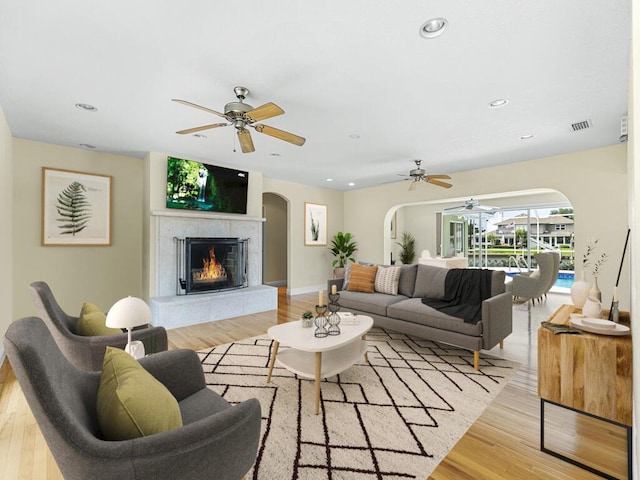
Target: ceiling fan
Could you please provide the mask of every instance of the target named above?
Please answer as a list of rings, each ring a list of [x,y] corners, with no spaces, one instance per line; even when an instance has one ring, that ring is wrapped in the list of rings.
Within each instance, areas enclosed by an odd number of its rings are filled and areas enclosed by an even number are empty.
[[[414,190],[417,184],[421,181],[439,186],[445,188],[451,188],[452,184],[441,181],[443,179],[451,179],[451,177],[447,175],[427,175],[425,169],[424,171],[421,167],[422,160],[413,160],[416,164],[416,168],[411,170],[408,175],[397,174],[412,180],[409,189],[410,191]]]
[[[238,100],[225,105],[223,113],[180,99],[172,99],[172,101],[208,112],[226,119],[228,122],[216,123],[177,131],[178,134],[189,134],[209,129],[233,125],[236,129],[239,142],[243,153],[255,152],[253,140],[247,127],[251,127],[256,131],[288,142],[301,147],[307,139],[288,132],[256,122],[284,114],[284,110],[275,104],[270,102],[256,108],[243,102],[249,93],[246,87],[237,86],[233,89]]]

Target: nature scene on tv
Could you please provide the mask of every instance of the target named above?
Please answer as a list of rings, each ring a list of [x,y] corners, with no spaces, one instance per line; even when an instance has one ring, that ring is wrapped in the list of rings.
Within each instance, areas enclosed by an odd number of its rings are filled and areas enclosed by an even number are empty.
[[[248,181],[248,172],[221,167],[172,157],[168,157],[167,180],[167,208],[246,214]]]

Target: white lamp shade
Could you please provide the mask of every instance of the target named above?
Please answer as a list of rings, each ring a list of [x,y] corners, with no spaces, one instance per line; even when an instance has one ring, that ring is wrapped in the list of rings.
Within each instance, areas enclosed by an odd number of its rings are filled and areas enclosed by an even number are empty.
[[[140,298],[129,296],[118,301],[112,306],[107,315],[106,320],[106,326],[114,328],[125,328],[130,329],[136,326],[148,324],[151,322],[151,311],[149,306]]]

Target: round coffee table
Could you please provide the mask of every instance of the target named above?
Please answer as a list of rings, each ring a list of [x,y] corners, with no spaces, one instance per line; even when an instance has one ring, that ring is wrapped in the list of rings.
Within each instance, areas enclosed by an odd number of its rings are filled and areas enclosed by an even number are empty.
[[[276,360],[283,367],[301,377],[315,380],[315,415],[319,413],[321,379],[336,375],[351,367],[359,359],[366,356],[367,344],[363,337],[373,327],[373,318],[362,315],[357,315],[354,322],[340,323],[340,335],[318,338],[314,336],[315,327],[303,328],[300,320],[277,325],[268,329],[268,333],[274,341],[270,359],[267,382],[271,381],[272,370]],[[290,347],[279,352],[279,344]],[[323,352],[332,351],[323,361]]]

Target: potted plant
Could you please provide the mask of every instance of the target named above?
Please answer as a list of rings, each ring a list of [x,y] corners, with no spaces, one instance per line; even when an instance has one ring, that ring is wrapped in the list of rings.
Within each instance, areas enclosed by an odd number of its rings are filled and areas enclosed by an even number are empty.
[[[411,233],[407,232],[402,232],[402,242],[395,242],[402,247],[401,248],[399,258],[402,264],[411,264],[415,257],[415,238]]]
[[[344,278],[344,268],[348,261],[355,262],[354,258],[352,256],[357,250],[357,244],[350,233],[337,232],[332,239],[330,251],[331,251],[335,258],[332,263],[334,270],[334,278]]]
[[[313,315],[311,311],[304,311],[301,317],[302,323],[302,327],[307,328],[311,327],[313,324]]]

